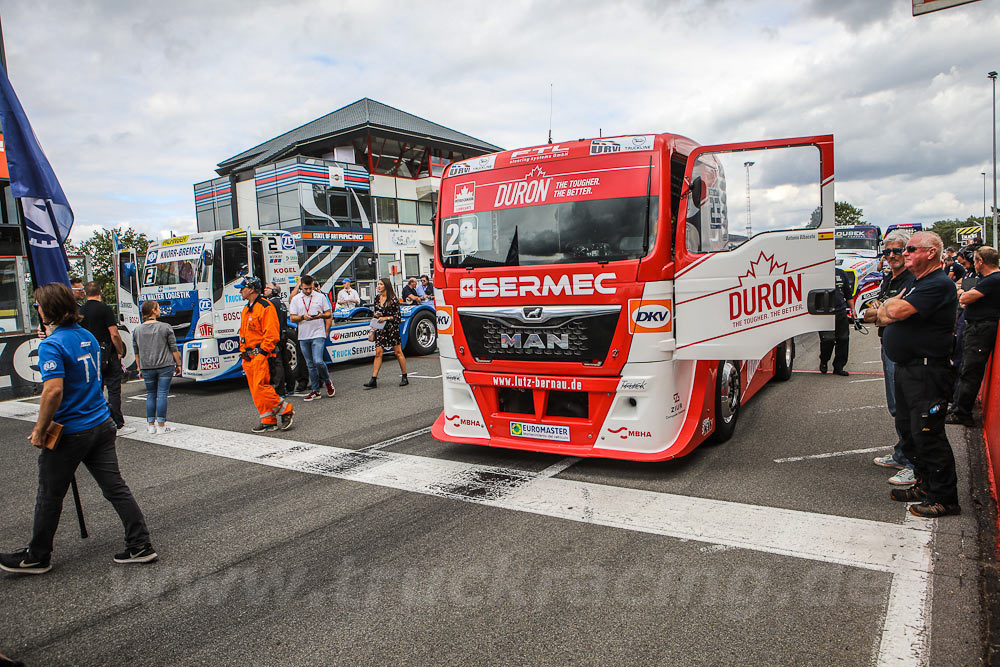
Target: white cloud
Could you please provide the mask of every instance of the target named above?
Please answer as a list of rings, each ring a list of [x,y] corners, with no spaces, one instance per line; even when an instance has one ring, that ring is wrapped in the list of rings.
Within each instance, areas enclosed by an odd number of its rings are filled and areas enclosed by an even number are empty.
[[[490,10],[460,2],[407,3],[378,0],[348,6],[320,1],[132,3],[64,0],[46,3],[3,3],[4,35],[11,78],[73,206],[80,229],[126,224],[158,234],[194,230],[192,184],[213,176],[216,162],[364,96],[370,97],[504,147],[544,143],[548,132],[550,83],[554,85],[553,132],[555,140],[637,132],[678,132],[703,143],[829,133],[836,135],[837,199],[849,199],[881,225],[982,213],[982,171],[990,164],[991,91],[985,73],[1000,66],[994,44],[1000,21],[992,2],[978,2],[914,19],[907,2],[715,0],[664,3],[534,2],[515,0]]]

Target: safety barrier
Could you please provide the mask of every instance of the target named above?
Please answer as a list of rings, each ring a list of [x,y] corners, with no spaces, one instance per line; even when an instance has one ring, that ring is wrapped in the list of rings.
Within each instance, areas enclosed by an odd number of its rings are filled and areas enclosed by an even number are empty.
[[[1000,351],[1000,335],[994,349],[987,367],[980,393],[982,408],[983,434],[986,448],[990,492],[1000,518],[1000,506],[997,506],[998,500],[998,487],[1000,487],[1000,443],[1000,363],[995,362]],[[998,519],[998,529],[1000,529],[1000,519]]]

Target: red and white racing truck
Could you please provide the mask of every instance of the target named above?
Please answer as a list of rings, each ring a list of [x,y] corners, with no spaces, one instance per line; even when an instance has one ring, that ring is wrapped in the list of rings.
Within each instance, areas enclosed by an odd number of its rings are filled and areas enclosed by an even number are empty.
[[[703,147],[680,135],[662,134],[593,139],[502,152],[451,164],[442,180],[435,255],[436,304],[445,409],[432,428],[436,439],[573,455],[656,461],[682,456],[713,435],[722,441],[732,436],[742,404],[772,378],[789,379],[794,356],[794,335],[833,328],[834,241],[833,138],[822,136]],[[747,174],[746,207],[727,204],[725,166]]]

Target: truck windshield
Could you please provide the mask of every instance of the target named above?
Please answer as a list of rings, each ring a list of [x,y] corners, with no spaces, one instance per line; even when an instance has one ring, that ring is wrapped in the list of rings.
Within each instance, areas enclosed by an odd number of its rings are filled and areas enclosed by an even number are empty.
[[[442,220],[439,235],[444,266],[451,268],[487,266],[520,266],[624,260],[642,258],[655,240],[655,221],[657,217],[658,198],[641,196],[568,202],[480,212],[452,216]]]
[[[847,237],[837,236],[835,239],[835,248],[838,250],[859,250],[878,251],[879,241],[875,239],[859,237]]]
[[[155,285],[175,285],[189,283],[193,283],[200,271],[201,263],[201,258],[194,258],[169,262],[157,263],[150,284]]]

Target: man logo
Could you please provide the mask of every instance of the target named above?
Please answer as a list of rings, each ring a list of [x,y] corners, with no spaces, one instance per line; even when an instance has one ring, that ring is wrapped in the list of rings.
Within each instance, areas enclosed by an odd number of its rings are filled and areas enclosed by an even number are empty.
[[[454,319],[453,306],[442,305],[437,307],[436,313],[437,325],[437,330],[440,335],[453,335],[454,331],[453,323]]]
[[[543,317],[543,307],[539,306],[535,306],[533,307],[524,307],[522,310],[523,316],[525,320],[541,320]]]
[[[630,333],[666,333],[672,330],[671,300],[667,299],[658,300],[640,299],[629,299]]]

